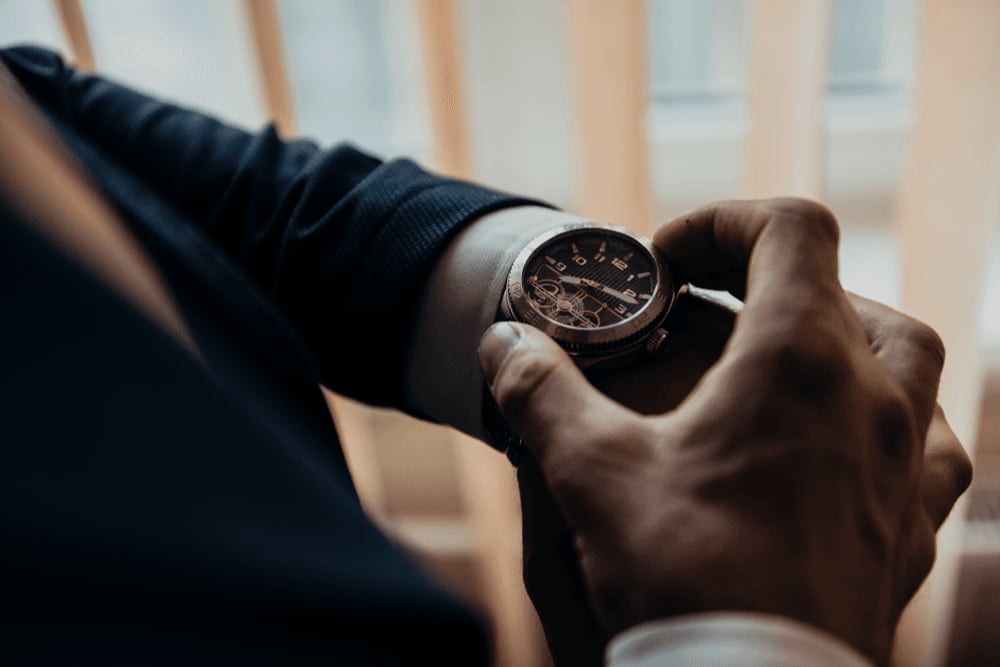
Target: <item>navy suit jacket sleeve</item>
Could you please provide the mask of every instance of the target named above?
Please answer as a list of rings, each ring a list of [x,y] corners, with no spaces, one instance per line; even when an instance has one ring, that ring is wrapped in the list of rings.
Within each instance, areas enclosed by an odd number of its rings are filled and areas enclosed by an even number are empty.
[[[345,144],[324,151],[309,141],[282,141],[271,126],[255,134],[230,127],[204,115],[160,102],[104,79],[71,69],[55,53],[32,46],[0,50],[0,56],[38,106],[139,178],[226,252],[282,309],[299,330],[320,362],[324,383],[338,391],[372,403],[402,407],[402,373],[414,304],[435,261],[459,228],[494,209],[534,202],[425,172],[409,160],[382,161]]]

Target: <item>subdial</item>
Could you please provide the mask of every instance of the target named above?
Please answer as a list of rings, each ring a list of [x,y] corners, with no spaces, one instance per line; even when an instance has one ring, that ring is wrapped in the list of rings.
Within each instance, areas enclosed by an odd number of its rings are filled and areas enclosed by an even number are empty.
[[[600,326],[600,318],[595,311],[587,309],[586,294],[580,291],[567,292],[560,283],[552,280],[535,280],[530,282],[532,295],[540,312],[551,320],[585,328]]]

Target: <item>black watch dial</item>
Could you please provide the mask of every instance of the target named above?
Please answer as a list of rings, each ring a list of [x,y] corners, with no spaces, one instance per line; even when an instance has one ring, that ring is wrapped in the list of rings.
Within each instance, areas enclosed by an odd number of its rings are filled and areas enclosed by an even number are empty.
[[[524,292],[533,308],[547,319],[557,324],[579,329],[592,329],[618,325],[633,318],[648,305],[656,291],[659,272],[655,260],[647,249],[631,238],[623,234],[590,228],[564,234],[552,239],[536,250],[526,263],[523,273]]]

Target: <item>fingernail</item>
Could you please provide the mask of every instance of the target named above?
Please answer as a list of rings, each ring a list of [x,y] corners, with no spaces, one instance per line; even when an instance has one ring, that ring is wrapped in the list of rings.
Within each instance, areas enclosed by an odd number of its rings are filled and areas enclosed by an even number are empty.
[[[479,350],[480,367],[488,384],[492,386],[496,374],[503,362],[518,342],[521,336],[519,329],[508,322],[500,322],[492,326],[486,331],[481,340]]]

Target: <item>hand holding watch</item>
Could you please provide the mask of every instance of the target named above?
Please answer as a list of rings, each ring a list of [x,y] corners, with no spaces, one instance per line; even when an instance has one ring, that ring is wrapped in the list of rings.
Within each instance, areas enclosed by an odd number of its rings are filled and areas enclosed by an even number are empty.
[[[668,319],[680,296],[690,293],[688,286],[678,287],[665,261],[650,240],[620,226],[593,222],[571,222],[544,232],[528,243],[517,256],[509,272],[498,314],[500,319],[524,322],[541,330],[562,346],[582,369],[604,369],[642,363],[663,354],[667,350],[670,339]],[[483,420],[495,447],[505,452],[516,466],[524,446],[499,414],[491,397],[487,393]]]
[[[561,344],[583,366],[627,354],[644,346],[654,353],[666,349],[666,331],[660,327],[676,296],[674,283],[665,263],[650,241],[622,227],[588,222],[577,222],[559,226],[535,238],[519,253],[509,273],[501,305],[503,318],[532,324]]]

